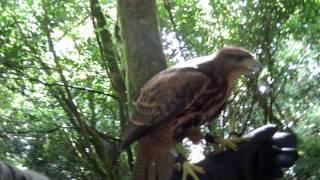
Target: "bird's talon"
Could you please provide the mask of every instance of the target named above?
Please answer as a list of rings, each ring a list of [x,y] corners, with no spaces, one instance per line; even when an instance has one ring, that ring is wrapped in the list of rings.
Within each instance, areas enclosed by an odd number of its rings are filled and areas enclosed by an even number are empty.
[[[187,161],[183,163],[183,175],[182,180],[186,180],[188,175],[189,175],[195,180],[199,180],[199,178],[196,173],[204,174],[205,172],[202,167],[195,165],[191,164]]]
[[[204,169],[202,167],[195,165],[191,165],[193,170],[198,173],[203,174],[205,173]]]
[[[234,151],[238,151],[237,144],[242,142],[246,142],[250,140],[250,138],[243,138],[237,137],[233,137],[229,139],[219,138],[215,138],[214,142],[215,141],[218,144],[222,145],[222,146],[230,149]]]
[[[250,141],[250,138],[235,137],[231,137],[230,139],[229,137],[229,141],[231,141],[233,143],[237,144],[242,142],[246,142]]]

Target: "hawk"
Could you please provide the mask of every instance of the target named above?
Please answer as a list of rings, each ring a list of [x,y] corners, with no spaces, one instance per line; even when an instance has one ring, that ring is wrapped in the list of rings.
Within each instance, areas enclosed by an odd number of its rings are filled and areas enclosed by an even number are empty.
[[[134,141],[138,140],[138,152],[136,161],[134,166],[132,179],[137,180],[169,180],[172,174],[174,158],[172,151],[175,145],[181,141],[185,136],[194,142],[199,141],[202,137],[199,127],[203,124],[211,121],[220,113],[233,89],[237,80],[242,75],[246,75],[258,70],[260,65],[249,51],[236,47],[226,47],[221,49],[215,54],[190,60],[165,70],[161,71],[144,84],[139,93],[135,101],[133,111],[130,116],[127,127],[122,138],[121,148],[125,149]]]

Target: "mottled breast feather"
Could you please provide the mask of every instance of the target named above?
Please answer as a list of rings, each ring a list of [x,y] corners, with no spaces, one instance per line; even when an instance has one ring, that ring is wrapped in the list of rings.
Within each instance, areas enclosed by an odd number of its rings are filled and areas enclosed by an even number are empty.
[[[161,72],[148,81],[141,89],[139,95],[138,95],[134,104],[134,109],[129,119],[129,123],[127,129],[124,134],[122,144],[122,148],[125,148],[134,141],[144,135],[147,131],[151,131],[164,125],[172,121],[180,114],[211,84],[211,80],[204,74],[198,71],[196,68],[175,68],[166,70]]]

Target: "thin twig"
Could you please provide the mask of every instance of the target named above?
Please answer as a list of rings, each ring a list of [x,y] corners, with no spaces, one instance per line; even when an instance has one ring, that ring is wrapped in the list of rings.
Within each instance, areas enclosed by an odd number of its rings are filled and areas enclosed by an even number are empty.
[[[47,134],[55,132],[61,129],[61,128],[65,128],[66,127],[58,126],[52,129],[42,130],[37,130],[21,131],[13,130],[15,131],[2,130],[1,128],[0,133],[11,134],[27,134],[36,133],[34,134],[42,133]]]
[[[72,29],[78,26],[83,23],[83,22],[89,18],[89,14],[88,16],[84,17],[84,19],[83,19],[78,23],[65,31],[64,32],[59,38],[57,38],[56,42],[60,41],[61,39],[69,33],[70,33]]]
[[[96,90],[87,87],[83,87],[72,85],[69,84],[68,87],[72,89],[75,89],[85,91],[92,93],[100,94],[103,95],[111,97],[117,100],[119,100],[120,99],[116,96],[111,94]],[[0,78],[6,78],[18,80],[28,80],[32,82],[37,82],[44,85],[49,86],[64,86],[63,84],[58,82],[52,83],[45,82],[35,78],[30,78],[24,79],[26,78],[12,77],[5,77],[0,74]]]
[[[177,27],[173,17],[173,15],[171,11],[171,6],[169,0],[163,0],[165,9],[167,10],[169,17],[170,20],[172,24],[173,28],[173,29],[175,32],[176,39],[178,40],[179,44],[179,48],[181,53],[184,58],[187,58],[186,54],[185,54],[183,49],[186,47],[183,47],[181,41],[182,43],[182,40],[179,35]]]

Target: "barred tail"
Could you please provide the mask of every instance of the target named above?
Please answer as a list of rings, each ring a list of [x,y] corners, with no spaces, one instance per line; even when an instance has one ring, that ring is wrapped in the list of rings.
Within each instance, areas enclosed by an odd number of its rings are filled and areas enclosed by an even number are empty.
[[[156,143],[152,141],[152,138],[142,138],[139,142],[138,153],[136,161],[133,169],[133,173],[132,180],[170,180],[170,179],[172,175],[173,168],[174,158],[170,151],[170,148],[167,147],[169,146],[163,147],[156,145]]]

